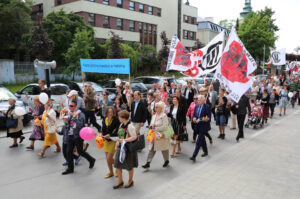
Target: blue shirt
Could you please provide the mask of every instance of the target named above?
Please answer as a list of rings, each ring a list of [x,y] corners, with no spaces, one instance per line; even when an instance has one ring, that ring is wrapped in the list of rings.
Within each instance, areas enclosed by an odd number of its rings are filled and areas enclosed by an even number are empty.
[[[203,105],[198,105],[200,106],[197,112],[198,117],[199,119],[202,111]]]
[[[135,117],[137,106],[138,108],[138,104],[140,103],[140,100],[136,101],[137,100],[133,100],[135,101],[134,114]]]

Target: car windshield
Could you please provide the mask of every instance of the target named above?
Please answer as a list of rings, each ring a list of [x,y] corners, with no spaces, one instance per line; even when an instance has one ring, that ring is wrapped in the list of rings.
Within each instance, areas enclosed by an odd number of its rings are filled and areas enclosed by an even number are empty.
[[[56,86],[51,86],[50,88],[52,96],[53,95],[62,95],[67,93],[65,92],[69,89],[68,86],[62,85],[54,85]]]
[[[16,99],[16,98],[13,93],[12,93],[8,90],[4,88],[0,88],[0,101],[6,101],[10,98]]]
[[[104,89],[102,87],[95,83],[91,82],[92,86],[93,87],[95,92],[102,92]],[[82,90],[84,90],[83,85],[83,83],[78,83],[78,84]],[[87,84],[86,82],[85,85]]]
[[[204,79],[200,79],[195,81],[199,84],[204,84],[205,83]]]
[[[147,90],[147,88],[144,84],[140,83],[131,83],[131,88],[134,90]]]

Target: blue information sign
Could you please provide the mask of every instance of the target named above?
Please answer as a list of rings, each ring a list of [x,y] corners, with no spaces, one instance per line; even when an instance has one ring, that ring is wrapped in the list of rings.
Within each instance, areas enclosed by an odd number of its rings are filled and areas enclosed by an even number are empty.
[[[81,67],[81,71],[84,72],[107,73],[118,74],[130,74],[130,59],[80,59]]]

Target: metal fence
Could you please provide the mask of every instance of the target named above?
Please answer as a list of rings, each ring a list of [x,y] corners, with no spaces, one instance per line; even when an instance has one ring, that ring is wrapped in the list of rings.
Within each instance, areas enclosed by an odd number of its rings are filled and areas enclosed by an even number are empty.
[[[33,62],[15,62],[14,67],[14,73],[17,74],[35,74],[34,66]]]

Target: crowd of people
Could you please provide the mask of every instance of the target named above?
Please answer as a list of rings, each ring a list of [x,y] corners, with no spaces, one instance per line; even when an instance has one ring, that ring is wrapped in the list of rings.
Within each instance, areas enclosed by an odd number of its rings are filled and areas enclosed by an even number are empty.
[[[123,144],[135,142],[140,135],[149,133],[143,131],[143,126],[155,133],[154,139],[150,141],[147,159],[141,168],[148,169],[157,151],[161,151],[164,161],[163,168],[169,167],[170,159],[180,154],[182,149],[181,143],[188,140],[188,135],[192,134],[192,141],[195,145],[194,151],[189,160],[195,161],[201,148],[203,150],[202,157],[208,156],[206,137],[213,145],[213,140],[209,132],[214,121],[218,127],[219,133],[218,139],[224,140],[226,127],[230,117],[232,121],[230,131],[238,128],[237,141],[244,138],[244,128],[246,117],[251,118],[254,107],[258,105],[262,107],[262,124],[266,124],[274,115],[274,109],[278,105],[280,109],[279,116],[286,114],[288,104],[294,107],[297,101],[300,106],[300,98],[299,94],[300,84],[299,76],[283,74],[284,75],[264,78],[260,79],[256,78],[248,92],[243,95],[238,103],[234,102],[218,80],[211,83],[207,82],[201,88],[192,81],[188,82],[186,86],[179,84],[166,82],[162,85],[153,84],[152,89],[148,91],[147,96],[142,96],[139,91],[132,91],[128,83],[117,87],[115,99],[110,99],[108,90],[97,96],[91,84],[85,84],[83,97],[75,90],[67,91],[63,110],[57,119],[51,99],[45,105],[40,102],[39,97],[34,97],[34,106],[31,110],[34,122],[33,128],[29,139],[32,143],[25,149],[30,150],[35,150],[35,142],[39,140],[44,142],[44,146],[38,155],[43,158],[47,149],[52,145],[57,145],[54,152],[58,153],[62,150],[65,161],[62,165],[68,168],[61,174],[66,175],[74,172],[74,159],[77,166],[82,156],[89,161],[89,169],[94,167],[96,159],[87,152],[88,145],[80,136],[80,130],[84,127],[93,125],[97,130],[97,136],[101,136],[104,140],[104,151],[109,172],[104,178],[118,177],[118,181],[112,188],[117,189],[124,186],[122,175],[122,170],[127,170],[129,174],[129,179],[124,188],[132,187],[134,183],[133,179],[134,169],[138,167],[138,151],[124,151]],[[21,144],[25,138],[22,131],[23,127],[22,117],[15,114],[16,103],[15,99],[9,99],[10,107],[5,114],[10,123],[16,122],[16,126],[7,126],[7,137],[13,138],[13,143],[10,148],[18,147],[18,138]],[[51,97],[51,93],[45,87],[45,82],[40,79],[39,84],[42,91]],[[187,124],[190,120],[192,132],[187,132]],[[63,126],[58,129],[57,120],[63,121]],[[62,135],[62,148],[56,134]],[[172,134],[169,138],[164,134],[171,129]],[[97,121],[98,116],[102,121],[101,126]]]

